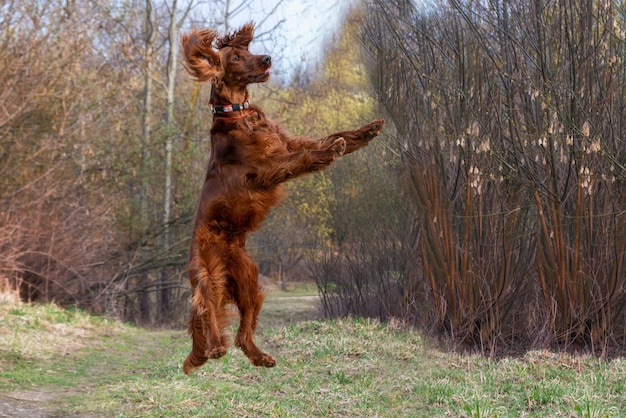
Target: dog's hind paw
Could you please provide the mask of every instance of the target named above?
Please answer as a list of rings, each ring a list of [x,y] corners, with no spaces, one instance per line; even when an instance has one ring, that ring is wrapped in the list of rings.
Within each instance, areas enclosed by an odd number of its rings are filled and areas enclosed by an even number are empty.
[[[227,349],[223,346],[219,346],[217,347],[213,347],[213,348],[209,350],[208,349],[206,354],[208,358],[214,359],[218,359],[222,357],[227,353]]]
[[[186,375],[190,375],[191,373],[197,369],[198,368],[192,365],[187,361],[185,361],[183,365],[183,370]]]
[[[251,362],[256,366],[269,367],[267,368],[273,367],[276,365],[276,361],[271,355],[267,354],[262,354],[261,356],[253,358],[250,358]]]

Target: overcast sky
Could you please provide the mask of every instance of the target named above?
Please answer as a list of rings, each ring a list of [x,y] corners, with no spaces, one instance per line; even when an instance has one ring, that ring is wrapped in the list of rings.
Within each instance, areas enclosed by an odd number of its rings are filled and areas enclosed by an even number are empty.
[[[313,68],[322,55],[322,49],[327,41],[332,38],[344,14],[348,9],[353,0],[283,0],[277,8],[275,0],[254,0],[248,2],[249,6],[233,17],[230,23],[231,27],[235,28],[252,20],[257,23],[256,34],[260,35],[274,28],[280,22],[277,28],[270,35],[266,33],[262,38],[264,42],[256,42],[251,45],[251,53],[267,53],[274,56],[274,67],[279,77],[288,79],[295,69],[302,66]],[[233,9],[241,2],[237,0],[231,0]]]

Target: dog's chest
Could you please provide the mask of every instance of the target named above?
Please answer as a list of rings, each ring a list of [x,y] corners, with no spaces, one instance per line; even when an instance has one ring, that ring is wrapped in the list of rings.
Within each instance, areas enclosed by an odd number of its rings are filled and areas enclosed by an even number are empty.
[[[272,159],[276,158],[276,155],[284,153],[285,146],[283,142],[280,134],[274,126],[266,124],[262,124],[249,131],[249,138],[244,147],[252,151],[252,152],[256,158]]]

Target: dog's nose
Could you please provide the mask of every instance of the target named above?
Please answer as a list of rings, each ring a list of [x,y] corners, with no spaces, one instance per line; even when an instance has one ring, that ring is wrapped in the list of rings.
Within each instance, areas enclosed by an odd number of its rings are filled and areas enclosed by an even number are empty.
[[[269,65],[270,65],[272,60],[271,57],[272,56],[267,55],[265,56],[263,56],[262,61],[264,64]]]

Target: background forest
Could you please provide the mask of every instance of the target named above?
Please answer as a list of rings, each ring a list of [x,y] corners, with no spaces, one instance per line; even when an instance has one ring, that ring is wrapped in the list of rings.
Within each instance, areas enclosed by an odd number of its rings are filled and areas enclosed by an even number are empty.
[[[616,1],[512,1],[508,0],[427,2],[367,0],[356,2],[335,34],[328,37],[324,57],[318,67],[295,70],[292,77],[254,88],[251,98],[294,133],[316,137],[330,131],[351,128],[382,114],[388,121],[384,136],[363,151],[338,161],[330,170],[289,183],[288,197],[250,242],[250,250],[265,276],[283,285],[289,280],[315,280],[325,314],[398,318],[494,353],[499,347],[584,346],[603,355],[626,342],[626,28],[624,3]],[[30,0],[6,1],[0,7],[0,285],[18,288],[24,301],[54,301],[146,324],[173,325],[185,322],[189,293],[185,269],[193,215],[208,156],[210,117],[206,104],[210,86],[193,84],[178,61],[179,31],[194,27],[216,27],[223,33],[250,2],[203,2]],[[280,51],[272,51],[272,31],[264,31],[250,49],[280,57]]]

